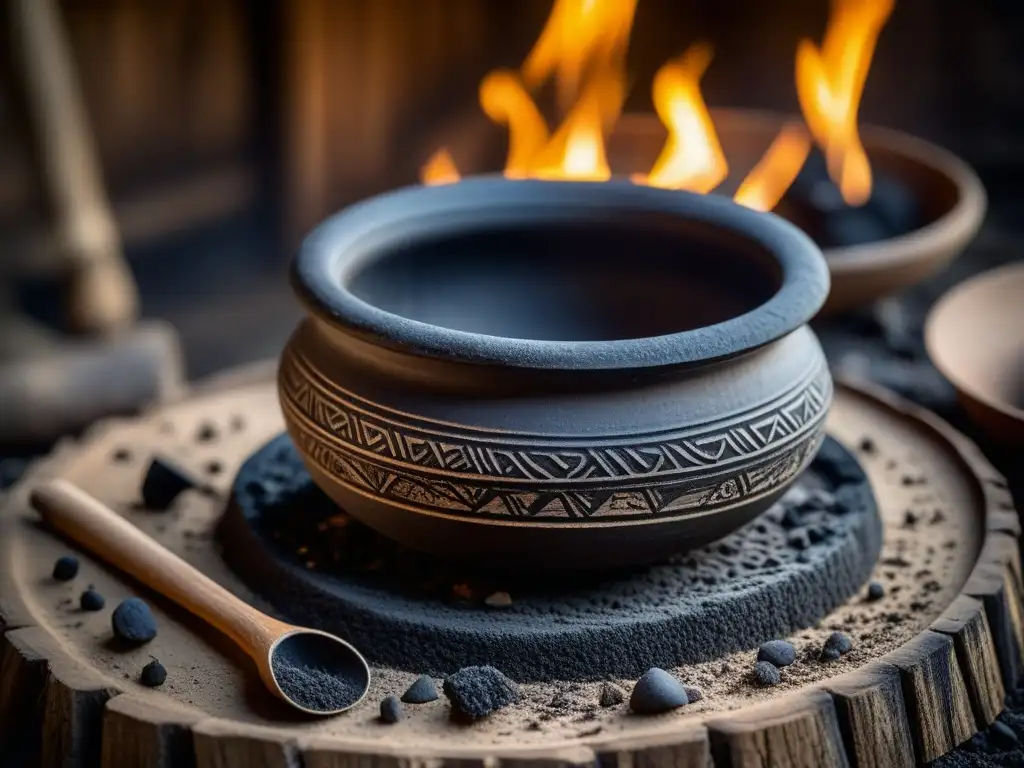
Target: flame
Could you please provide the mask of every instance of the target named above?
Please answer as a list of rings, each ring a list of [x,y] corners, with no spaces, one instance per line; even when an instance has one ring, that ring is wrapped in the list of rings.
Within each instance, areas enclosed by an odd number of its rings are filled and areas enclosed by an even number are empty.
[[[422,168],[420,173],[422,182],[427,185],[436,185],[452,183],[460,180],[461,176],[451,155],[445,147],[437,150]]]
[[[507,177],[601,181],[612,178],[605,144],[622,110],[627,91],[625,60],[638,0],[555,0],[550,17],[519,71],[495,70],[480,82],[479,99],[483,112],[495,123],[508,127],[509,145],[504,172]],[[796,58],[796,80],[801,109],[807,125],[787,124],[737,190],[734,201],[758,211],[772,211],[799,173],[814,141],[825,154],[830,175],[849,205],[863,204],[871,194],[871,170],[856,128],[858,107],[877,38],[892,11],[894,0],[835,0],[821,49],[806,39],[799,43]],[[660,68],[653,81],[652,100],[669,136],[649,173],[631,176],[635,183],[707,194],[716,189],[728,175],[729,167],[701,91],[701,81],[713,58],[713,48],[700,42]],[[420,170],[424,184],[451,183],[461,177],[448,151],[441,148]],[[552,79],[562,121],[551,131],[535,99],[542,87]]]
[[[803,125],[789,124],[784,127],[759,162],[743,181],[734,196],[735,202],[761,212],[771,211],[778,203],[797,177],[805,162],[811,147],[811,139]]]
[[[554,74],[562,113],[570,113],[585,86],[608,77],[622,76],[625,66],[625,57],[636,9],[637,0],[557,0],[540,36],[522,66],[523,79],[532,90],[538,88]]]
[[[652,96],[657,113],[670,134],[648,177],[635,176],[634,181],[657,187],[688,190],[703,193],[709,193],[724,180],[728,173],[728,167],[711,118],[700,91],[700,81],[713,56],[713,48],[704,44],[695,44],[677,61],[666,63],[656,74],[653,85]]]
[[[525,178],[529,175],[534,158],[547,145],[549,134],[547,124],[526,89],[520,76],[514,72],[502,70],[490,73],[480,84],[479,98],[482,109],[492,121],[509,127],[509,147],[505,170],[505,175],[514,178]]]
[[[833,0],[832,14],[820,49],[807,39],[799,43],[796,55],[796,85],[802,112],[815,141],[825,154],[830,178],[839,188],[843,198],[849,205],[863,205],[870,197],[872,182],[870,166],[858,133],[857,116],[862,93],[879,33],[893,10],[894,0]]]

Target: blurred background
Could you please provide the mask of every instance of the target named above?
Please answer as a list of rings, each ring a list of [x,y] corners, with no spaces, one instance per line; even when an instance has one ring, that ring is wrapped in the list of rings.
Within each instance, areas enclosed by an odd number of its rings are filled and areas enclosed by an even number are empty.
[[[201,378],[238,363],[275,356],[301,313],[286,284],[286,265],[303,233],[329,212],[362,197],[417,181],[418,169],[439,145],[458,147],[489,170],[501,167],[503,130],[484,120],[477,103],[478,82],[493,67],[519,67],[551,12],[551,0],[291,0],[284,2],[229,0],[2,0],[0,57],[0,372],[1,442],[9,455],[29,455],[62,424],[52,410],[15,419],[14,402],[39,401],[44,390],[66,384],[66,423],[89,419],[81,404],[88,397],[107,410],[120,408],[144,391],[161,389],[163,377]],[[1019,253],[1016,210],[1024,158],[1024,13],[1014,0],[900,0],[880,38],[861,106],[862,121],[904,129],[951,148],[978,169],[992,197],[988,223],[969,254],[949,272],[906,299],[920,310],[951,280]],[[794,52],[800,38],[821,39],[829,9],[828,0],[640,0],[627,59],[632,83],[626,111],[651,111],[649,82],[660,65],[698,39],[714,44],[716,55],[701,85],[708,104],[799,111],[793,79]],[[824,336],[841,357],[849,340],[914,333],[915,312],[865,316]],[[93,351],[110,329],[128,322],[136,299],[141,326],[153,332],[115,364]],[[93,357],[70,366],[53,354],[29,375],[12,364],[86,341]],[[925,388],[942,384],[898,367],[896,386]],[[184,367],[170,372],[161,364],[178,338]],[[142,357],[152,369],[135,391],[129,386]],[[924,356],[911,340],[903,362]]]

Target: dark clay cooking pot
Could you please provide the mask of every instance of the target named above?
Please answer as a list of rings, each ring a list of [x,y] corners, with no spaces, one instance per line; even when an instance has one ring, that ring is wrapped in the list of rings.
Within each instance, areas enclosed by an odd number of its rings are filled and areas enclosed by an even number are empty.
[[[727,200],[621,183],[571,183],[478,178],[447,186],[405,189],[358,204],[328,219],[307,237],[293,266],[294,288],[309,312],[283,351],[278,386],[287,427],[316,483],[346,511],[381,533],[416,549],[503,565],[600,567],[650,561],[717,539],[768,508],[811,460],[820,444],[833,387],[822,351],[807,323],[827,297],[829,272],[813,241],[779,218],[746,210]]]

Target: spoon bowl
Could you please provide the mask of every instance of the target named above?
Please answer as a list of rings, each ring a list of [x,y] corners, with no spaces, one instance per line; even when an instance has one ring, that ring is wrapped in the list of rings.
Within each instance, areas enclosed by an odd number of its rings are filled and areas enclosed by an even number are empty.
[[[34,489],[30,500],[48,525],[203,620],[235,641],[255,662],[265,686],[279,698],[305,714],[321,716],[338,714],[358,704],[368,691],[371,674],[365,658],[351,644],[325,632],[284,623],[253,608],[139,530],[104,504],[67,481],[55,480]]]
[[[353,646],[333,635],[318,630],[298,629],[278,638],[270,648],[264,665],[259,665],[266,686],[301,712],[320,716],[338,714],[356,705],[364,698],[370,682],[370,670],[364,658]]]

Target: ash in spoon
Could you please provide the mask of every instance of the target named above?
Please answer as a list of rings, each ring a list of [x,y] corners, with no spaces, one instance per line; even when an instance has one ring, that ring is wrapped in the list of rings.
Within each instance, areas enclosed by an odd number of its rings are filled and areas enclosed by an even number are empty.
[[[274,648],[271,657],[272,673],[278,685],[287,698],[299,706],[312,712],[328,714],[351,707],[361,699],[369,684],[369,674],[363,660],[351,649],[333,637],[313,632],[298,632],[281,639]]]

